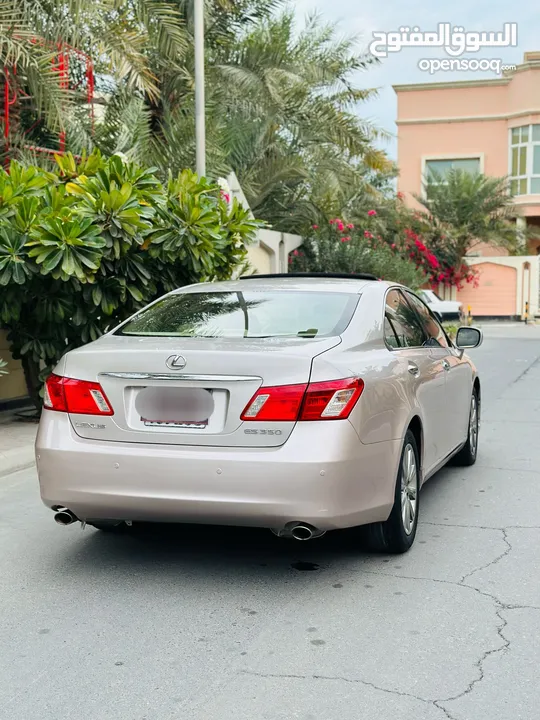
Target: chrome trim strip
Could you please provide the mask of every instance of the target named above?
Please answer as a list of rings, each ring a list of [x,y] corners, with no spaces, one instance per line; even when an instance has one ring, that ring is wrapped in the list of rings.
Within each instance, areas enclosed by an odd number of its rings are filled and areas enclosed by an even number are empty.
[[[262,381],[262,378],[258,376],[217,375],[207,375],[172,373],[148,373],[126,372],[104,372],[99,374],[100,376],[124,379],[139,380],[177,380],[190,381],[213,382],[249,382]]]

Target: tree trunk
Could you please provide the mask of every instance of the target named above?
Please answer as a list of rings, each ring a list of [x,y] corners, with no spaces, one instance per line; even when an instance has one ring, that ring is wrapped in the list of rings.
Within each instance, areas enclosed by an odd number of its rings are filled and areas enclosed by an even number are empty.
[[[22,364],[29,396],[38,413],[40,413],[42,408],[42,400],[40,393],[42,383],[40,379],[40,368],[39,363],[35,362],[32,358],[25,354],[21,359]]]

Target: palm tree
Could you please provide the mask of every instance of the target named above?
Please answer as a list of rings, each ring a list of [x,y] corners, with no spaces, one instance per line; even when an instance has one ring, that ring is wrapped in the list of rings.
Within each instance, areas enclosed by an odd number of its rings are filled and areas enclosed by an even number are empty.
[[[295,30],[293,12],[287,11],[258,25],[217,63],[215,68],[217,105],[224,109],[224,138],[229,162],[239,178],[249,202],[258,216],[279,225],[282,230],[293,230],[313,217],[313,210],[322,204],[326,206],[337,198],[340,206],[349,186],[362,185],[365,166],[381,170],[390,164],[383,153],[374,149],[373,141],[381,134],[369,123],[361,120],[355,111],[359,104],[372,97],[376,91],[359,89],[352,84],[351,74],[369,68],[373,61],[371,57],[354,53],[354,39],[337,39],[335,26],[322,24],[317,15],[309,17],[305,27],[299,34]]]
[[[0,6],[0,73],[4,86],[8,85],[9,95],[15,101],[12,113],[18,122],[10,128],[14,141],[17,133],[39,124],[51,133],[80,130],[76,110],[87,101],[87,95],[70,89],[71,82],[63,81],[59,74],[59,63],[69,62],[69,76],[73,76],[77,62],[85,55],[94,63],[97,73],[112,75],[127,91],[144,93],[155,102],[160,94],[159,82],[151,67],[153,56],[172,67],[178,67],[186,49],[186,36],[180,13],[174,3],[158,0],[95,0],[91,3],[86,0],[4,0]]]
[[[354,39],[338,40],[335,26],[322,24],[316,16],[310,17],[303,31],[296,32],[291,10],[276,16],[270,13],[279,2],[264,3],[259,0],[243,0],[243,15],[230,18],[226,7],[230,0],[214,0],[207,5],[207,164],[210,175],[223,175],[234,169],[255,215],[285,231],[303,232],[313,222],[321,208],[340,207],[367,185],[369,171],[387,171],[392,167],[385,154],[373,145],[381,133],[368,122],[361,120],[356,111],[360,104],[374,95],[376,91],[360,89],[353,84],[352,74],[369,68],[375,59],[354,52]],[[193,114],[194,94],[192,49],[187,52],[183,73],[155,67],[162,92],[158,103],[149,102],[146,97],[119,89],[108,108],[101,139],[107,151],[121,151],[141,161],[174,171],[193,164],[195,151]],[[189,2],[179,3],[189,33],[190,26]]]
[[[426,183],[424,196],[415,197],[426,209],[436,222],[446,225],[450,231],[448,239],[452,246],[452,251],[456,259],[460,259],[479,243],[490,242],[500,246],[508,246],[514,250],[516,243],[516,225],[510,220],[516,216],[517,212],[508,190],[508,182],[506,178],[494,178],[479,174],[471,174],[464,171],[455,169],[442,178],[435,175]]]

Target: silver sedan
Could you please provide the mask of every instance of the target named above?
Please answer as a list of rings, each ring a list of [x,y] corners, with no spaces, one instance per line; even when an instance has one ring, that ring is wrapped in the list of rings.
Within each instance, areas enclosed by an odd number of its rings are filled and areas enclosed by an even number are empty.
[[[461,327],[454,344],[427,306],[409,289],[365,275],[275,275],[188,286],[164,296],[97,341],[66,354],[47,380],[44,407],[35,448],[42,500],[55,513],[56,521],[65,525],[80,521],[108,531],[137,522],[201,523],[267,527],[278,535],[306,541],[332,530],[362,526],[362,534],[373,549],[397,553],[407,551],[414,541],[419,515],[421,485],[450,459],[465,466],[476,462],[481,392],[477,371],[464,351],[482,343],[481,330]]]

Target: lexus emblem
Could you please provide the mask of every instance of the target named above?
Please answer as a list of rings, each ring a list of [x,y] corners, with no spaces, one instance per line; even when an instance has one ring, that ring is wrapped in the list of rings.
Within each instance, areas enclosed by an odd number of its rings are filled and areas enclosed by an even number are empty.
[[[169,369],[176,370],[182,370],[186,365],[186,360],[183,356],[179,355],[171,355],[166,361],[166,365]]]

